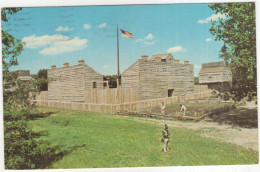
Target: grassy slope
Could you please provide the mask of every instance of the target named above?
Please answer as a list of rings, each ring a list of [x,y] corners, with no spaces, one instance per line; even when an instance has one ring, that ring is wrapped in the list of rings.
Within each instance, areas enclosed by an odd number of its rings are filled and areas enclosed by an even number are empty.
[[[164,144],[160,142],[161,137],[161,133],[163,126],[156,125],[146,122],[137,121],[132,118],[128,118],[112,115],[105,115],[79,111],[51,109],[54,113],[47,117],[31,121],[34,131],[47,131],[49,134],[40,138],[48,140],[53,145],[61,147],[56,152],[63,152],[65,151],[70,152],[60,160],[54,163],[51,168],[69,168],[122,167],[160,166],[199,165],[213,165],[236,164],[253,164],[258,163],[258,153],[243,148],[232,144],[222,143],[218,141],[201,137],[193,131],[181,128],[170,128],[171,136],[170,146],[171,150],[167,153],[160,152]]]

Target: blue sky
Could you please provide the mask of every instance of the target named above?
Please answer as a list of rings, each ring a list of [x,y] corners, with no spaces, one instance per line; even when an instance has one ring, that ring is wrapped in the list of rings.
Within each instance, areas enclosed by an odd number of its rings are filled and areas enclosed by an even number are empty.
[[[215,12],[210,9],[207,4],[173,4],[171,5],[135,5],[113,6],[91,6],[69,7],[40,7],[26,8],[12,16],[11,15],[8,23],[2,23],[3,27],[16,37],[26,42],[26,46],[22,54],[18,57],[19,65],[11,68],[10,70],[29,69],[33,75],[40,69],[50,69],[51,64],[61,68],[64,62],[68,62],[72,65],[76,65],[78,60],[84,59],[86,64],[98,72],[105,75],[117,74],[117,54],[116,29],[118,24],[119,28],[133,33],[134,39],[122,38],[119,31],[120,61],[120,71],[121,73],[126,69],[144,54],[150,57],[155,54],[172,53],[173,57],[181,61],[188,60],[194,65],[194,73],[197,77],[201,64],[206,62],[219,61],[219,53],[222,43],[214,41],[214,37],[210,34],[211,20],[215,20],[219,17],[226,17],[222,15],[215,15]]]

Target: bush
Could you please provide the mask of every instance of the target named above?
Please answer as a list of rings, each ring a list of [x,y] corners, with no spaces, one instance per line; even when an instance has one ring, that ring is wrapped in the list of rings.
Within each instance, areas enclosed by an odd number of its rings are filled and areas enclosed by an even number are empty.
[[[50,165],[53,159],[52,157],[56,155],[55,153],[55,149],[50,146],[47,142],[34,139],[35,135],[28,126],[28,122],[30,118],[32,109],[34,111],[36,106],[30,101],[29,91],[35,93],[38,91],[37,82],[26,83],[18,80],[15,85],[15,87],[12,91],[4,89],[4,145],[5,167],[7,169],[25,169],[44,168],[48,165]]]

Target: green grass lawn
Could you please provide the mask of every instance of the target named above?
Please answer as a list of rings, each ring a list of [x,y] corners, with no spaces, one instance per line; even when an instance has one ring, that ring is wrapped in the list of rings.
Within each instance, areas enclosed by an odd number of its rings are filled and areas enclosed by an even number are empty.
[[[39,110],[43,112],[51,111],[53,113],[43,118],[36,118],[30,122],[33,131],[45,133],[45,135],[38,138],[46,140],[53,146],[57,146],[56,154],[63,152],[62,157],[47,168],[94,168],[98,167],[102,168],[115,167],[134,167],[179,166],[208,165],[245,164],[258,164],[258,153],[251,150],[248,150],[236,145],[220,142],[216,140],[201,137],[195,132],[187,129],[179,128],[168,128],[171,133],[171,137],[169,145],[171,150],[167,153],[161,152],[163,145],[160,141],[162,137],[161,133],[163,126],[158,125],[148,122],[137,120],[133,117],[124,117],[116,115],[105,115],[97,113],[59,109],[52,109],[42,108]]]

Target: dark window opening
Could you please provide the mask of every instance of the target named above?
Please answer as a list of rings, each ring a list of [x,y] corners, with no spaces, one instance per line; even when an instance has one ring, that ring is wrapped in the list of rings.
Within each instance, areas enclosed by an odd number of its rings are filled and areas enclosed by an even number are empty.
[[[166,59],[161,59],[161,62],[166,62]]]
[[[97,82],[93,82],[93,88],[97,88]]]
[[[103,88],[107,88],[107,83],[103,83]]]

